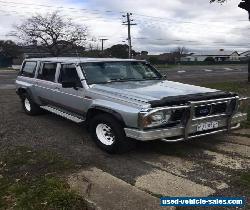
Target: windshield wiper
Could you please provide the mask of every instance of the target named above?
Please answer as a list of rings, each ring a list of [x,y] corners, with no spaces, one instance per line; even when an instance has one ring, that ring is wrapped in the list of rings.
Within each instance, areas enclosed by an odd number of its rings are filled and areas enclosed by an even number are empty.
[[[151,77],[147,78],[144,78],[144,80],[160,80],[162,78],[156,77]]]
[[[128,78],[122,79],[124,78],[113,79],[109,79],[111,80],[95,83],[92,84],[106,84],[114,82],[121,82],[136,81],[140,81],[155,80],[160,80],[161,78],[154,77],[152,78],[145,78],[141,79],[133,78]]]
[[[143,81],[143,79],[129,78],[124,78],[126,79],[120,78],[118,79],[112,79],[108,81],[111,82],[121,82],[134,81]]]

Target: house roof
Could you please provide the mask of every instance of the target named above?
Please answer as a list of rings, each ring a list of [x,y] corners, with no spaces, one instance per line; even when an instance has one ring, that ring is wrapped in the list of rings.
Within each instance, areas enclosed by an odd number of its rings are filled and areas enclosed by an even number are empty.
[[[250,51],[246,51],[244,52],[243,52],[239,55],[242,56],[250,56]]]

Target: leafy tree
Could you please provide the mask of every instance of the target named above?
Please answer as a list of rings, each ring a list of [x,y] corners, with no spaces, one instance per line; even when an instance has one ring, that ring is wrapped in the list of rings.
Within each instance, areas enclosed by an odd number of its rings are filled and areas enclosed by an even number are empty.
[[[45,15],[37,15],[27,19],[22,24],[15,26],[15,31],[11,34],[19,38],[28,44],[32,44],[36,43],[37,45],[41,47],[47,52],[54,56],[59,56],[73,48],[80,45],[84,45],[86,39],[87,27],[79,25],[72,23],[70,19],[65,20],[62,16],[61,17],[57,11],[52,13],[48,13]]]
[[[2,57],[9,58],[14,58],[18,56],[19,54],[20,56],[20,50],[18,46],[13,41],[9,40],[0,40],[0,54]]]
[[[158,64],[159,61],[157,57],[153,56],[152,56],[148,58],[148,61],[152,64]]]
[[[128,45],[124,44],[116,44],[118,45],[113,45],[113,46],[105,50],[108,53],[106,54],[110,54],[111,57],[122,58],[128,58]]]

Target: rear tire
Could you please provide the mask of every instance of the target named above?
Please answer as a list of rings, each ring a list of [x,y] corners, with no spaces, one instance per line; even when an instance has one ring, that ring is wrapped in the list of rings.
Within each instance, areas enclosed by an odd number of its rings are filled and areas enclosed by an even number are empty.
[[[31,116],[37,115],[42,113],[42,111],[40,107],[32,101],[31,97],[26,93],[21,96],[22,104],[24,111],[29,115],[33,115]]]
[[[91,119],[89,129],[92,137],[98,147],[107,152],[111,154],[116,153],[122,153],[127,152],[131,150],[135,147],[135,141],[132,140],[127,138],[125,134],[124,129],[121,123],[109,114],[100,114]]]

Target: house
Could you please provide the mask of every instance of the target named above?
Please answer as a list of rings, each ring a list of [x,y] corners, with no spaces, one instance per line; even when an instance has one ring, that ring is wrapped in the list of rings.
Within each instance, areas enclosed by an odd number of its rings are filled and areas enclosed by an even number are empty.
[[[213,60],[218,62],[223,61],[238,61],[240,60],[240,56],[237,51],[227,51],[223,49],[222,49],[215,51],[211,51],[195,53],[191,53],[191,54],[181,58],[181,61],[185,61],[183,62],[190,61],[197,61],[201,62],[204,61]]]

